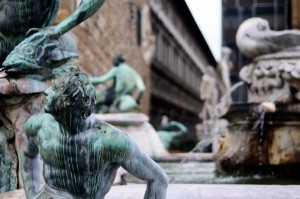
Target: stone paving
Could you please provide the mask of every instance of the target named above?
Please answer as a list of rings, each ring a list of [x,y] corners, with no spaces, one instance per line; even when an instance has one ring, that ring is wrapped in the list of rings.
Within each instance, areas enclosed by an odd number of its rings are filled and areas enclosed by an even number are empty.
[[[300,185],[235,185],[210,185],[182,184],[170,184],[168,190],[167,199],[300,199]],[[142,184],[130,184],[126,186],[113,186],[110,191],[104,199],[142,199],[146,186]],[[18,190],[0,195],[0,199],[25,199],[24,192],[23,190]]]
[[[168,190],[167,199],[300,199],[300,186],[291,185],[287,186],[275,185],[206,185],[184,184],[170,184]],[[111,191],[107,195],[106,199],[142,199],[145,189],[145,185],[136,185],[122,186],[118,186],[112,187]]]

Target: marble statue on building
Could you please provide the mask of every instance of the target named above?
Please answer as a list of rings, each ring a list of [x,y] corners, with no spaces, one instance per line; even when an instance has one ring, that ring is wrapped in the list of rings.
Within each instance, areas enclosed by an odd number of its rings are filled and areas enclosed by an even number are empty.
[[[0,135],[1,150],[0,153],[0,171],[6,175],[0,175],[0,193],[15,189],[18,183],[16,174],[17,156],[20,152],[24,139],[23,125],[30,116],[43,110],[43,103],[44,97],[42,93],[45,88],[50,81],[64,71],[67,67],[58,68],[63,64],[67,63],[75,54],[71,39],[66,39],[61,36],[74,27],[94,14],[102,5],[105,0],[83,0],[76,10],[67,18],[55,26],[51,26],[56,16],[59,6],[59,0],[47,1],[19,0],[17,4],[16,1],[8,1],[0,0],[0,87]],[[49,40],[56,40],[54,43]],[[28,39],[23,41],[26,37]]]
[[[150,6],[146,4],[143,6],[142,13],[142,40],[141,47],[144,59],[148,65],[149,65],[154,57],[155,51],[155,41],[156,39],[154,33],[152,29],[151,12]]]
[[[222,56],[220,60],[217,65],[218,86],[219,90],[219,98],[220,98],[229,92],[231,86],[230,77],[230,71],[233,67],[233,64],[230,59],[232,52],[232,51],[230,48],[226,47],[222,47]]]
[[[103,199],[112,186],[117,170],[121,166],[137,177],[148,181],[147,188],[144,198],[150,199],[153,198],[165,199],[168,182],[167,177],[163,170],[152,160],[142,152],[132,140],[128,136],[112,126],[97,119],[91,114],[96,103],[95,92],[93,86],[89,80],[88,76],[77,69],[72,69],[45,91],[46,96],[45,113],[35,115],[30,117],[25,126],[25,142],[23,152],[21,158],[21,170],[27,197],[32,199],[69,198],[88,198]],[[42,189],[39,189],[39,176],[35,175],[38,164],[39,153],[43,160],[44,178],[46,183]]]
[[[224,124],[226,122],[218,119],[216,114],[218,106],[217,106],[221,98],[229,92],[230,88],[230,82],[229,75],[230,77],[229,71],[231,67],[231,63],[229,59],[231,52],[230,48],[224,47],[222,50],[222,58],[218,64],[216,71],[212,66],[208,66],[202,78],[200,86],[200,97],[203,101],[203,105],[202,110],[199,115],[202,122],[196,125],[196,134],[199,142],[191,152],[210,152],[214,147],[214,142],[217,136],[225,131],[226,128]]]
[[[215,70],[212,66],[208,66],[206,69],[205,73],[203,74],[200,86],[200,99],[203,100],[203,105],[201,113],[199,114],[200,118],[203,121],[212,120],[214,117],[214,109],[218,101],[219,95],[218,97],[217,81],[216,77],[217,78]]]
[[[157,133],[159,137],[163,143],[166,149],[169,149],[172,141],[175,138],[187,133],[187,127],[183,124],[173,120],[171,121],[170,122],[168,117],[164,115],[163,117],[162,115],[162,120],[157,132]]]
[[[122,54],[114,57],[113,62],[114,67],[102,76],[98,77],[92,77],[91,82],[95,85],[102,84],[110,80],[114,81],[109,88],[96,90],[96,96],[97,100],[96,105],[96,112],[105,113],[110,112],[110,113],[135,111],[140,109],[139,104],[145,90],[145,85],[140,75],[131,67],[125,63],[125,59]]]

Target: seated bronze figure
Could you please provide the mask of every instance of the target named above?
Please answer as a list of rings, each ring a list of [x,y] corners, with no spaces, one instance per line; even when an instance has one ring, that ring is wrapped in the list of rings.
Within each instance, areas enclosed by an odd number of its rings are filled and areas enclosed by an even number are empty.
[[[89,198],[102,199],[107,194],[111,187],[115,177],[117,169],[121,166],[129,172],[139,178],[148,181],[146,192],[144,198],[149,199],[164,199],[166,196],[166,191],[168,183],[167,177],[163,170],[151,159],[141,151],[135,143],[124,133],[110,125],[97,119],[91,114],[96,102],[94,89],[87,75],[81,72],[77,69],[73,68],[70,72],[57,80],[54,85],[45,91],[46,98],[45,113],[31,116],[25,125],[25,140],[24,149],[21,155],[21,171],[26,192],[27,198],[54,198],[58,199],[65,198]],[[43,173],[46,184],[42,189],[39,189],[40,181],[40,177],[37,173],[39,154],[43,161]]]

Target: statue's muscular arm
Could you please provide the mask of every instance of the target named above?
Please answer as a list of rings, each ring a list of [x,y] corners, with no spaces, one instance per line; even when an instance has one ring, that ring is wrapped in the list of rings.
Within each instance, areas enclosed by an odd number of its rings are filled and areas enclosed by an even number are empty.
[[[88,18],[90,17],[101,7],[105,0],[82,0],[80,4],[74,12],[68,17],[60,23],[58,25],[54,26],[53,32],[50,32],[49,35],[50,36],[58,37],[70,30],[77,25],[84,21]]]
[[[90,78],[91,81],[93,85],[95,85],[107,82],[109,80],[113,79],[116,75],[116,74],[118,71],[116,67],[114,67],[110,69],[109,72],[108,72],[102,76],[96,77],[94,77]]]
[[[25,131],[24,147],[22,152],[20,156],[21,162],[21,168],[20,168],[26,193],[27,198],[33,198],[38,192],[40,188],[40,169],[42,168],[38,159],[39,150],[38,147],[38,134],[42,127],[44,122],[52,123],[53,117],[48,114],[42,114],[36,115],[30,117],[26,123],[24,127]]]
[[[117,150],[116,154],[121,151],[125,150],[122,157],[116,157],[120,160],[116,160],[127,171],[140,179],[147,181],[147,188],[143,199],[166,199],[166,192],[168,184],[168,178],[163,170],[154,161],[141,151],[131,138],[127,136],[120,132],[121,136],[116,139],[111,140],[116,143],[112,146],[126,146],[121,148],[116,149],[115,147],[110,150]],[[112,147],[111,143],[110,144]]]

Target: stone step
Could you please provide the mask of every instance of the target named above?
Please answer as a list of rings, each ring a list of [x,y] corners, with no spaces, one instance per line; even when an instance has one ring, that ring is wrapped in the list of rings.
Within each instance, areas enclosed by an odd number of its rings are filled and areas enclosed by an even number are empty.
[[[214,156],[213,153],[172,153],[172,154],[156,156],[152,157],[156,162],[210,162],[214,160]]]
[[[300,199],[300,186],[296,185],[229,185],[219,185],[187,184],[170,184],[168,190],[167,195],[167,199]],[[147,185],[141,184],[130,184],[125,186],[113,186],[110,191],[104,199],[142,199]],[[12,192],[11,192],[0,195],[0,199],[25,199],[24,192],[23,190],[17,190]]]

